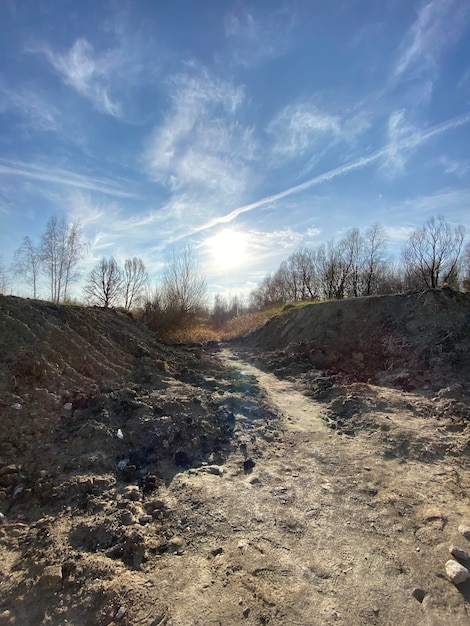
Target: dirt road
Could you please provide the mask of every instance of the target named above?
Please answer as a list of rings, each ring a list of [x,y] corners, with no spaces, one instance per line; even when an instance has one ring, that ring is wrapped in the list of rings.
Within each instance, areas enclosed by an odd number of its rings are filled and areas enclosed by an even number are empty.
[[[297,380],[281,380],[247,362],[250,355],[224,350],[216,357],[219,364],[211,377],[199,378],[200,388],[210,392],[217,415],[231,425],[230,442],[198,467],[178,470],[162,460],[156,473],[165,479],[149,489],[141,482],[115,480],[112,475],[75,476],[74,489],[84,483],[83,505],[77,509],[77,500],[33,523],[9,520],[3,527],[1,624],[18,626],[63,625],[225,626],[270,624],[280,626],[349,625],[461,625],[470,623],[470,582],[456,587],[444,577],[451,543],[468,550],[468,541],[458,533],[458,526],[469,522],[468,493],[469,473],[465,458],[453,454],[460,434],[441,428],[431,414],[433,400],[419,394],[368,385],[331,382],[323,372],[317,372],[316,400],[302,394]],[[184,390],[180,384],[160,389],[171,409],[170,395]],[[136,406],[137,414],[145,416],[141,404]]]

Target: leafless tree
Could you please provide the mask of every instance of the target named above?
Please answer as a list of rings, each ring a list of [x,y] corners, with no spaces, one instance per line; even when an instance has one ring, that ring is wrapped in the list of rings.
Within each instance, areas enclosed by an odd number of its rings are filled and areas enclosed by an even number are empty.
[[[135,257],[131,259],[126,259],[124,267],[123,285],[124,299],[124,305],[127,310],[130,310],[132,306],[142,296],[143,290],[148,281],[148,276],[144,264],[141,259]]]
[[[437,288],[445,284],[455,285],[457,281],[458,265],[464,237],[464,227],[460,225],[454,228],[447,223],[441,215],[436,218],[432,217],[428,220],[423,227],[415,230],[404,247],[402,253],[403,262],[410,280],[416,283],[416,287]]]
[[[3,258],[0,254],[0,294],[5,294],[5,293],[8,289],[10,285],[10,282],[7,270],[6,269],[3,260]]]
[[[470,241],[465,245],[462,261],[461,273],[462,275],[461,281],[462,287],[464,291],[470,291]]]
[[[107,259],[103,257],[101,260],[90,273],[86,284],[84,290],[88,301],[104,307],[108,307],[116,305],[122,293],[123,279],[123,274],[117,263],[113,257]]]
[[[16,277],[20,276],[24,281],[33,291],[33,298],[37,298],[37,289],[41,266],[40,252],[29,237],[25,236],[20,247],[14,252],[14,259],[12,265],[12,269],[13,273]]]
[[[65,218],[60,221],[54,215],[46,225],[46,229],[41,239],[40,250],[40,257],[43,269],[49,279],[50,285],[50,294],[52,302],[58,303],[67,298],[67,291],[71,283],[75,281],[78,277],[77,265],[84,254],[86,247],[82,239],[80,223],[76,222],[69,225]]]
[[[363,239],[363,295],[367,296],[378,292],[380,277],[384,275],[386,263],[386,240],[383,228],[377,223],[375,223],[366,230]]]
[[[162,293],[166,309],[172,312],[176,321],[177,317],[180,322],[191,320],[204,306],[206,297],[206,281],[200,267],[198,259],[192,247],[188,245],[179,251],[174,250],[164,272]]]

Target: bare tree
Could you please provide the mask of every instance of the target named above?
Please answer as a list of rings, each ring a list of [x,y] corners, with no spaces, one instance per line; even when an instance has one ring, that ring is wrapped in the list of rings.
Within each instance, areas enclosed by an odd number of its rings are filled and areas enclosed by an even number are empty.
[[[148,281],[148,276],[144,264],[141,259],[135,257],[131,259],[126,259],[124,267],[123,287],[124,297],[124,305],[126,310],[130,310],[132,306],[142,295],[143,290]]]
[[[468,242],[465,247],[462,260],[462,268],[461,266],[462,274],[462,278],[461,283],[464,291],[470,291],[470,242]]]
[[[0,294],[5,294],[5,293],[8,289],[10,285],[10,281],[9,278],[8,273],[3,262],[3,258],[0,254]]]
[[[87,283],[84,289],[87,298],[90,302],[99,304],[100,306],[109,307],[116,304],[122,292],[123,280],[123,276],[122,272],[114,258],[107,259],[103,257],[101,260],[89,274]]]
[[[33,298],[37,298],[37,289],[41,266],[40,252],[28,236],[25,236],[20,247],[14,252],[14,259],[12,265],[12,271],[15,276],[20,276],[24,281],[33,291]]]
[[[402,252],[402,257],[409,279],[419,287],[438,288],[445,284],[455,284],[457,280],[458,265],[464,237],[464,227],[460,225],[454,228],[449,225],[441,215],[436,218],[432,217],[428,220],[423,227],[414,231],[405,245]]]
[[[374,223],[371,227],[366,230],[363,239],[363,295],[367,296],[378,292],[378,285],[380,277],[384,275],[386,262],[385,258],[386,250],[386,241],[384,231],[379,223]]]
[[[77,266],[84,253],[87,245],[82,242],[81,228],[78,221],[69,225],[64,218],[60,222],[54,215],[46,225],[46,229],[42,237],[40,247],[40,257],[43,269],[49,279],[51,300],[56,303],[66,298],[69,285],[78,278]]]
[[[206,297],[206,281],[201,271],[198,259],[192,247],[188,245],[179,251],[174,250],[164,273],[163,282],[163,298],[166,309],[171,311],[175,318],[180,322],[188,321],[196,315],[204,305]]]

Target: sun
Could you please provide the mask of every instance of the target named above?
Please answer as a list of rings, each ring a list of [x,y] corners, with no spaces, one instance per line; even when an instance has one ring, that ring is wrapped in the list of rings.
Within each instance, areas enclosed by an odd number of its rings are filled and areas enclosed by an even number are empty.
[[[246,235],[242,232],[230,229],[225,229],[216,234],[207,241],[208,246],[214,262],[220,269],[228,270],[236,267],[242,264],[245,259],[246,249]]]

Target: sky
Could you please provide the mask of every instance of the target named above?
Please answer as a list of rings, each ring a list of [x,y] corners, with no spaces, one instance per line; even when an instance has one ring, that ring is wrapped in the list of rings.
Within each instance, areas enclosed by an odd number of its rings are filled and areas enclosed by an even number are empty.
[[[81,223],[89,248],[82,265],[83,278],[102,257],[114,256],[119,263],[135,255],[144,261],[153,283],[159,281],[166,260],[189,244],[199,259],[211,294],[246,294],[296,249],[339,239],[352,227],[364,229],[377,222],[385,228],[390,254],[398,254],[409,234],[432,216],[443,215],[451,225],[464,224],[470,237],[470,3],[466,0],[254,0],[250,3],[225,0],[99,0],[0,0],[0,251],[7,266],[25,235],[37,243],[51,215]]]

